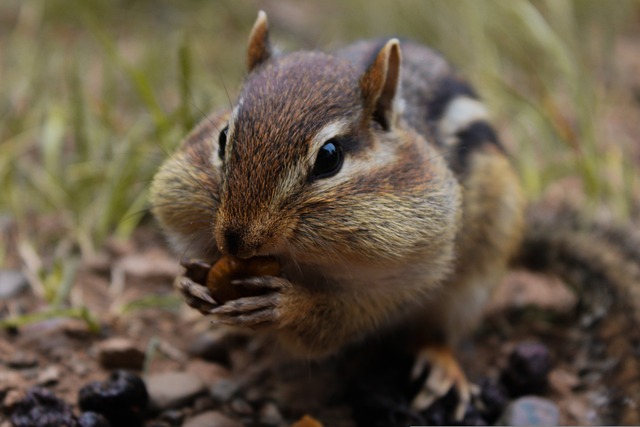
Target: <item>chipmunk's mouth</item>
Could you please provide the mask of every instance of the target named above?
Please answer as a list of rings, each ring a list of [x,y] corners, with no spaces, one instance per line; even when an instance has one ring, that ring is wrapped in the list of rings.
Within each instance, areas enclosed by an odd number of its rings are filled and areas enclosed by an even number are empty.
[[[236,226],[229,226],[216,228],[216,241],[220,252],[226,255],[231,255],[240,259],[247,259],[258,256],[278,256],[288,252],[287,244],[288,240],[285,235],[272,227],[268,227],[264,231],[258,227]]]

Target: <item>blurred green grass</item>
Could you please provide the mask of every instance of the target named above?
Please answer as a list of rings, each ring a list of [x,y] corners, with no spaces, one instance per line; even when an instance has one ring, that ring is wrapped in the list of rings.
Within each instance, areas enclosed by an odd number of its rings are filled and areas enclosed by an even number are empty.
[[[384,35],[399,35],[430,44],[446,54],[471,79],[490,106],[521,173],[529,198],[537,199],[552,182],[577,176],[591,206],[606,204],[619,216],[627,215],[640,187],[636,166],[639,154],[632,134],[612,142],[606,138],[604,112],[613,101],[612,95],[629,92],[617,77],[614,45],[621,35],[638,30],[640,0],[617,0],[614,5],[602,0],[496,0],[306,1],[190,0],[3,0],[0,9],[0,216],[15,224],[15,233],[0,246],[0,268],[18,251],[17,241],[28,245],[52,266],[71,256],[92,254],[110,235],[126,239],[147,215],[147,188],[154,171],[187,131],[211,108],[231,103],[244,74],[246,39],[259,7],[268,12],[275,41],[285,48],[333,48],[355,39]]]

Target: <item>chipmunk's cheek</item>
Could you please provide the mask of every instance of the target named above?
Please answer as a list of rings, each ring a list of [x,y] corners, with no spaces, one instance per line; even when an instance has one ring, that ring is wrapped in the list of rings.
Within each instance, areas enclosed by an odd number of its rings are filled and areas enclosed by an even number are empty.
[[[286,240],[289,245],[289,249],[294,248],[296,249],[304,246],[305,240],[307,240],[308,232],[308,224],[304,217],[300,217],[295,220],[295,223],[288,224],[288,226],[285,230],[283,234],[284,240]]]
[[[277,236],[275,240],[275,247],[281,252],[287,252],[290,245],[295,241],[296,235],[300,226],[300,221],[299,217],[294,217],[290,218],[287,218],[283,223]]]

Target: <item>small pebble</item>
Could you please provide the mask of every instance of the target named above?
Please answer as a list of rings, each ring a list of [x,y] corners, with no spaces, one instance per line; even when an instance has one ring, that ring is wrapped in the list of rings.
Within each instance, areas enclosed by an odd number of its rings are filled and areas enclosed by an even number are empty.
[[[71,366],[71,368],[75,374],[76,374],[81,377],[82,377],[86,376],[89,372],[90,370],[89,366],[85,363],[81,361],[74,361],[74,362]]]
[[[143,414],[149,399],[147,389],[141,378],[134,374],[124,371],[114,371],[106,381],[89,383],[80,389],[78,396],[79,407],[84,411],[91,411],[99,413],[105,416],[113,426],[142,426]]]
[[[0,395],[5,395],[3,394],[12,389],[18,389],[24,386],[24,382],[23,376],[18,372],[11,370],[0,370]]]
[[[535,394],[543,392],[546,388],[548,384],[548,375],[552,367],[551,358],[548,348],[542,344],[534,342],[526,342],[518,345],[511,354],[508,361],[508,365],[502,374],[501,379],[503,383],[512,396],[516,397],[528,394]]]
[[[512,402],[508,405],[498,423],[499,425],[516,426],[552,426],[559,425],[560,419],[560,415],[559,410],[556,404],[547,399],[535,396],[524,396]]]
[[[253,409],[251,405],[246,401],[242,399],[236,398],[231,401],[230,406],[231,410],[235,413],[239,415],[246,416],[253,414]]]
[[[549,375],[549,382],[552,389],[561,395],[566,396],[570,395],[575,388],[579,386],[580,380],[576,375],[572,373],[562,369],[553,369]]]
[[[40,371],[38,375],[36,380],[37,384],[43,386],[48,385],[52,385],[56,384],[59,380],[60,376],[60,369],[56,366],[47,366],[44,370]]]
[[[114,337],[101,342],[97,347],[98,360],[103,367],[107,369],[124,369],[141,370],[143,366],[145,355],[143,351],[137,347],[133,341],[125,338],[118,337]]]
[[[166,423],[172,427],[178,427],[182,425],[184,420],[185,416],[184,412],[176,409],[173,409],[162,412],[158,418],[158,420]]]
[[[196,398],[192,406],[195,413],[204,412],[213,409],[217,406],[215,401],[209,395],[205,395],[200,397]]]
[[[232,419],[218,411],[208,411],[190,418],[183,424],[183,427],[243,427],[241,423]]]
[[[272,402],[266,402],[261,408],[259,414],[260,422],[267,426],[278,426],[283,422],[283,418],[278,407]]]
[[[64,334],[69,337],[74,339],[83,340],[88,340],[92,334],[87,323],[79,319],[68,319],[62,327]]]
[[[226,403],[230,401],[235,395],[239,391],[239,384],[231,379],[221,379],[218,381],[209,388],[209,393],[216,403]]]
[[[193,374],[184,372],[167,372],[163,373],[149,375],[146,379],[146,382],[150,398],[151,406],[156,409],[161,410],[176,408],[191,403],[199,396],[206,393],[207,389],[205,383],[197,376]]]
[[[26,394],[24,390],[13,389],[9,389],[6,393],[2,402],[1,409],[5,412],[13,412],[14,408],[24,399]]]
[[[17,351],[5,362],[8,367],[14,369],[27,369],[32,368],[38,365],[38,361],[35,355],[27,352]]]

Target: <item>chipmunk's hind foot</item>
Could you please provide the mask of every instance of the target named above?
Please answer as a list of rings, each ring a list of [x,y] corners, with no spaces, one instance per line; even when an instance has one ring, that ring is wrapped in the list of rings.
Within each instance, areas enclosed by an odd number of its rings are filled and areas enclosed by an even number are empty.
[[[464,418],[467,407],[471,404],[482,410],[479,388],[468,380],[449,346],[427,346],[417,356],[412,373],[412,380],[424,379],[421,389],[412,401],[412,409],[422,411],[430,407],[436,401],[448,394],[451,389],[455,390],[458,400],[453,413],[454,421],[460,421]]]

